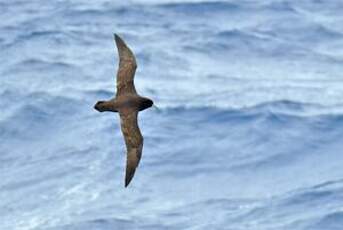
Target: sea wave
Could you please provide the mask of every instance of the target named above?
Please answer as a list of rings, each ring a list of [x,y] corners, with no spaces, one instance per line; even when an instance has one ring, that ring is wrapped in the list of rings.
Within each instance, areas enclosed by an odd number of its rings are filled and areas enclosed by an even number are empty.
[[[37,1],[9,1],[0,3],[0,47],[3,53],[0,58],[0,175],[0,197],[1,229],[142,229],[213,229],[242,230],[261,229],[266,230],[289,229],[341,229],[342,223],[342,145],[343,109],[342,65],[343,33],[340,1],[308,1],[270,0],[253,1],[155,0],[108,1],[61,0],[53,2]],[[117,114],[96,112],[93,107],[96,101],[112,98],[115,93],[115,78],[118,62],[113,33],[121,35],[136,54],[138,65],[135,81],[137,92],[152,99],[157,107],[139,113],[139,125],[144,138],[144,148],[141,162],[134,179],[128,188],[124,189],[126,150]]]

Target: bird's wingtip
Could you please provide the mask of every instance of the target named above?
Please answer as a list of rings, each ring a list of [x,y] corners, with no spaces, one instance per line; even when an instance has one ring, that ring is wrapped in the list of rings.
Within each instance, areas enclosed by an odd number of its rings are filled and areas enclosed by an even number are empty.
[[[138,67],[137,66],[134,54],[132,52],[129,47],[128,47],[124,41],[118,34],[114,33],[114,38],[118,51],[120,60],[125,60],[130,61],[133,65],[134,63],[134,68]]]
[[[125,47],[126,47],[126,45],[122,38],[118,35],[119,34],[114,33],[114,39],[116,43],[118,48]]]
[[[133,164],[129,162],[127,164],[125,176],[125,187],[127,187],[129,185],[133,178],[136,170],[136,164]]]
[[[133,177],[133,174],[132,176],[128,176],[128,175],[127,173],[125,180],[125,188],[128,187],[128,186],[130,183]]]
[[[113,36],[116,41],[119,37],[119,35],[115,33],[114,32]]]

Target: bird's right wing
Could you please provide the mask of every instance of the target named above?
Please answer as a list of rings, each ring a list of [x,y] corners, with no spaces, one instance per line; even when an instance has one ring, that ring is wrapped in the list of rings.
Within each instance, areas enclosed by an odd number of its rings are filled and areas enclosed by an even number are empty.
[[[126,111],[125,112],[121,111],[120,114],[121,129],[125,140],[127,151],[127,162],[126,169],[125,184],[125,188],[129,184],[133,177],[136,169],[138,165],[141,158],[143,145],[143,138],[140,131],[138,124],[138,111],[132,111]]]
[[[130,94],[137,94],[136,91],[134,84],[134,78],[137,65],[135,57],[133,53],[127,46],[123,40],[116,34],[114,35],[119,57],[119,66],[117,74],[117,91],[116,95],[117,97],[121,95]]]

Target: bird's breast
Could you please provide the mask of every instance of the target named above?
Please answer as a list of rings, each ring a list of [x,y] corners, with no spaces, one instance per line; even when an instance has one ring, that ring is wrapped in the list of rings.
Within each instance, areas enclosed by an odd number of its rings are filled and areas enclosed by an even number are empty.
[[[138,109],[139,107],[140,102],[140,98],[137,96],[127,96],[119,98],[118,99],[117,101],[119,108],[124,109],[129,109],[127,108],[134,109]]]

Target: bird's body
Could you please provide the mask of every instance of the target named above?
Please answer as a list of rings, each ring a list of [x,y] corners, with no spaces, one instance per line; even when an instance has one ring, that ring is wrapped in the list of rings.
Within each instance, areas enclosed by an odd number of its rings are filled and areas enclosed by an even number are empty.
[[[152,106],[152,102],[150,99],[136,95],[126,95],[107,101],[99,101],[96,105],[96,109],[101,112],[107,111],[114,112],[120,112],[120,111],[124,112],[127,110],[132,110],[130,109],[141,111]]]
[[[135,58],[132,52],[118,35],[115,35],[115,39],[119,55],[119,67],[117,75],[117,92],[115,97],[107,101],[98,101],[94,107],[97,111],[102,112],[108,111],[111,112],[119,112],[121,124],[121,129],[123,133],[127,149],[127,161],[125,183],[125,187],[130,183],[141,158],[143,145],[143,137],[138,126],[138,112],[147,109],[153,105],[153,101],[148,98],[138,95],[134,85],[134,77],[137,66]]]

